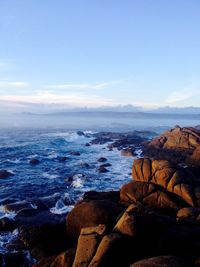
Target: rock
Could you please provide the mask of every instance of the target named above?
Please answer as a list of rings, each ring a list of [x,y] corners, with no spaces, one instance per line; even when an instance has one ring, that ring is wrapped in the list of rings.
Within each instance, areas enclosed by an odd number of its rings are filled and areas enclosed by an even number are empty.
[[[75,255],[75,249],[71,248],[73,249],[70,249],[65,252],[63,252],[57,256],[50,266],[51,267],[72,267]]]
[[[36,209],[23,209],[15,216],[15,220],[18,226],[37,226],[50,223],[53,224],[59,223],[64,217],[64,215],[60,215],[54,214],[49,211],[40,211]]]
[[[65,162],[68,158],[69,159],[68,157],[64,156],[60,157],[59,156],[59,161],[61,162]]]
[[[89,227],[85,228],[82,228],[78,241],[78,243],[75,257],[73,265],[73,267],[87,267],[95,254],[97,248],[105,232],[106,228],[106,226],[104,225],[99,225],[97,226]]]
[[[106,162],[108,160],[104,157],[102,157],[98,159],[98,162]]]
[[[162,209],[169,213],[175,211],[173,212],[177,212],[181,207],[187,206],[187,205],[181,198],[176,195],[166,191],[157,185],[155,184],[144,182],[133,181],[123,186],[122,187],[120,191],[120,197],[121,201],[131,204],[132,203],[140,202],[148,206],[158,209]]]
[[[113,165],[109,163],[104,163],[106,164],[102,164],[101,167],[106,167],[104,168],[108,167],[111,167]]]
[[[194,222],[199,214],[200,214],[200,210],[198,209],[196,209],[191,207],[188,207],[180,209],[177,213],[177,220],[180,221],[190,222]]]
[[[200,146],[195,149],[190,157],[188,157],[186,163],[192,164],[193,165],[200,166]]]
[[[0,170],[0,179],[9,178],[7,177],[13,176],[13,173],[10,172],[6,170]]]
[[[132,157],[136,156],[135,151],[134,153],[135,149],[131,148],[125,148],[121,150],[121,155],[124,156],[128,157]]]
[[[80,152],[76,151],[74,151],[70,152],[71,155],[76,156],[80,156],[81,155]]]
[[[176,224],[176,221],[170,217],[162,215],[159,214],[150,209],[145,207],[142,204],[138,203],[137,204],[133,204],[129,206],[118,221],[113,230],[114,231],[126,236],[142,238],[140,239],[147,243],[150,241],[149,237],[154,237],[154,240],[162,233],[172,225]],[[153,240],[152,243],[153,245]]]
[[[180,223],[174,225],[170,227],[164,232],[160,236],[156,251],[157,255],[172,255],[184,257],[196,259],[199,255],[200,237],[200,229],[199,225],[189,224],[184,224]]]
[[[4,205],[4,207],[5,211],[10,212],[16,212],[14,213],[18,212],[23,209],[32,208],[31,203],[26,201],[21,201],[19,202],[11,203]]]
[[[87,147],[91,146],[90,143],[86,143],[85,146]]]
[[[165,159],[170,160],[177,163],[186,161],[190,158],[190,162],[192,159],[190,157],[193,152],[200,146],[200,130],[196,129],[197,128],[187,127],[182,128],[178,126],[166,132],[165,132],[161,135],[160,136],[155,138],[147,144],[146,145],[144,150],[144,154],[157,159]],[[195,153],[194,158],[194,163],[196,162],[195,157],[200,154],[199,153]]]
[[[107,170],[102,164],[98,169],[98,172],[101,173],[105,173],[109,172],[108,168]]]
[[[0,231],[11,231],[15,229],[16,227],[16,222],[13,220],[6,217],[4,217],[0,219]]]
[[[56,256],[52,256],[50,257],[46,257],[37,262],[38,263],[33,264],[33,266],[31,267],[51,267],[51,265],[56,258]]]
[[[87,163],[82,163],[81,162],[80,167],[85,168],[89,168],[91,166]]]
[[[81,136],[85,136],[85,133],[82,131],[77,131],[77,133],[76,131],[77,135]]]
[[[52,256],[60,253],[65,250],[66,250],[67,246],[66,233],[66,227],[64,222],[60,222],[62,223],[53,224],[47,223],[38,226],[24,227],[24,226],[19,228],[19,232],[18,239],[23,245],[23,249],[28,250],[26,249],[31,250],[31,254],[32,254],[34,258],[39,259],[46,257]]]
[[[177,195],[181,198],[189,205],[193,207],[200,207],[200,181],[193,171],[189,168],[184,168],[173,164],[166,160],[153,160],[146,158],[142,158],[134,161],[132,171],[133,180],[137,181],[151,183],[156,184],[160,186],[169,192],[173,193]]]
[[[40,163],[41,162],[37,159],[33,158],[28,162],[32,165],[36,165]]]
[[[151,267],[155,266],[164,267],[170,266],[168,267],[186,267],[193,266],[192,262],[190,262],[187,260],[186,259],[174,256],[156,256],[158,257],[147,258],[149,259],[144,259],[140,261],[136,262],[135,263],[130,265],[130,267]]]
[[[89,191],[85,193],[83,197],[83,200],[108,200],[113,201],[117,203],[120,201],[120,192],[118,191],[99,192],[95,191]]]
[[[132,244],[128,238],[117,233],[111,233],[105,236],[104,236],[98,247],[98,248],[92,260],[88,266],[89,267],[98,267],[117,266],[121,266],[125,267],[129,265],[134,257],[134,248],[132,248]]]
[[[118,203],[114,203],[113,201],[105,200],[94,200],[87,202],[83,202],[79,204],[77,204],[67,216],[66,220],[67,234],[71,241],[75,241],[76,242],[80,233],[82,228],[99,225],[100,224],[105,224],[107,227],[107,229],[111,229],[114,225],[118,216],[124,208],[124,206],[123,206]]]

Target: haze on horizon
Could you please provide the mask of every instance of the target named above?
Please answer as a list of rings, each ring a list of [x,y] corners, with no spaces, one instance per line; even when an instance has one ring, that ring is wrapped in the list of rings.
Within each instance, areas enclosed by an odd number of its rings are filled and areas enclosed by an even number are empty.
[[[0,0],[0,110],[3,117],[7,113],[33,112],[40,113],[59,111],[77,108],[117,107],[129,105],[144,110],[152,110],[162,107],[200,107],[200,55],[199,51],[200,43],[200,2],[196,0],[171,0],[167,1],[151,0],[116,0],[103,0],[99,1],[85,0],[62,0],[56,1],[50,0],[17,0]]]

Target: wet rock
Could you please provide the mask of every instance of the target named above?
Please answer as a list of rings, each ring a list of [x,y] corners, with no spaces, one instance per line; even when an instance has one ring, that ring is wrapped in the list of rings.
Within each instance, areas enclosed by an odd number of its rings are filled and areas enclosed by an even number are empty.
[[[11,231],[15,229],[16,227],[16,222],[13,220],[6,217],[4,217],[0,219],[0,231]]]
[[[31,203],[26,201],[21,201],[19,202],[11,203],[4,205],[5,212],[6,211],[10,212],[14,212],[16,213],[23,209],[30,208],[32,208]]]
[[[64,156],[61,157],[60,156],[58,160],[61,162],[65,162],[68,158],[69,159],[68,157]]]
[[[23,209],[25,210],[21,210],[15,217],[15,220],[18,225],[21,226],[37,226],[45,224],[45,223],[49,224],[54,224],[58,223],[63,220],[64,216],[65,215],[60,215],[54,214],[48,211],[40,211],[36,209]]]
[[[31,267],[51,267],[51,265],[55,259],[56,257],[57,256],[53,256],[49,257],[46,257],[37,262],[38,263],[33,264],[33,266]]]
[[[108,160],[104,157],[99,158],[97,161],[100,162],[106,162]]]
[[[81,155],[80,152],[76,151],[74,151],[70,152],[71,155],[76,156],[80,156]]]
[[[124,156],[128,157],[132,157],[136,156],[135,151],[135,149],[131,148],[125,148],[121,150],[121,155]]]
[[[100,173],[105,173],[109,172],[109,170],[105,168],[105,167],[101,165],[102,166],[98,166],[100,167],[96,170]]]
[[[102,164],[101,166],[107,168],[107,167],[111,167],[113,165],[109,163],[104,163],[106,164]]]
[[[85,133],[82,131],[77,131],[77,133],[76,131],[77,135],[81,136],[85,136]]]
[[[101,240],[105,232],[106,226],[104,225],[100,225],[91,227],[83,228],[82,228],[78,241],[78,243],[75,257],[73,265],[73,267],[79,267],[79,266],[83,267],[87,267],[92,259],[95,253],[99,243]]]
[[[91,146],[90,143],[86,143],[85,146],[87,147]]]
[[[82,228],[99,225],[100,224],[105,224],[109,230],[110,229],[114,226],[117,217],[124,208],[124,206],[123,206],[118,203],[114,203],[113,201],[105,200],[93,200],[88,202],[83,202],[79,204],[78,203],[67,216],[66,221],[67,229],[67,233],[70,239],[70,240],[75,241],[77,240]]]
[[[7,177],[13,176],[13,173],[10,172],[6,170],[0,170],[0,179],[9,178]]]
[[[80,167],[85,168],[89,168],[91,166],[87,163],[84,163],[84,162],[80,164]]]
[[[41,211],[48,210],[48,207],[42,200],[38,199],[33,199],[35,200],[27,201],[22,201],[6,204],[4,206],[5,211],[18,213],[20,211],[25,209],[38,209],[36,210]],[[33,207],[34,205],[34,208]]]
[[[130,265],[130,267],[151,267],[155,266],[164,267],[168,266],[173,267],[186,267],[193,266],[193,265],[192,261],[189,261],[183,258],[178,257],[174,256],[159,256],[155,257],[142,260]]]
[[[113,141],[111,138],[107,137],[98,137],[94,139],[89,143],[93,145],[96,144],[102,145],[107,143]]]
[[[120,195],[119,191],[100,192],[94,191],[89,191],[85,193],[83,197],[83,200],[108,200],[116,202],[116,203],[120,201]]]
[[[65,250],[66,250],[67,246],[66,233],[66,229],[65,222],[61,222],[59,223],[46,223],[38,226],[24,227],[25,226],[21,227],[20,226],[18,240],[23,244],[24,248],[24,249],[28,249],[31,250],[31,254],[37,259],[42,259],[40,258],[52,256],[60,253]]]
[[[41,162],[37,159],[34,158],[32,159],[28,162],[32,165],[37,165]]]

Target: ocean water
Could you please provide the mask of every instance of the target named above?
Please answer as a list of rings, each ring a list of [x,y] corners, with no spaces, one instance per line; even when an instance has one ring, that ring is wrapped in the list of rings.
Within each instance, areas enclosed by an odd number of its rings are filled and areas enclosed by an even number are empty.
[[[80,198],[83,193],[89,190],[102,190],[119,189],[120,185],[130,179],[130,171],[133,158],[122,157],[118,150],[109,151],[106,145],[97,145],[85,146],[86,143],[90,142],[92,138],[80,136],[75,132],[63,131],[56,131],[49,132],[37,130],[31,131],[25,131],[19,130],[15,131],[3,130],[0,134],[0,163],[1,169],[7,170],[14,175],[0,180],[0,204],[1,210],[4,203],[35,199],[39,198],[43,199],[52,196],[58,197],[58,204],[63,200],[70,203]],[[97,170],[101,163],[97,162],[100,157],[106,157],[108,163],[112,163],[108,173],[103,173],[99,174]],[[30,159],[38,159],[40,163],[36,165],[30,165]],[[60,162],[58,158],[64,156],[68,158],[65,162]],[[79,152],[81,156],[72,155],[74,152]]]
[[[88,136],[81,136],[77,134],[76,130],[56,129],[52,128],[44,129],[15,127],[17,128],[0,128],[0,170],[8,170],[12,175],[7,178],[0,179],[0,219],[4,217],[15,218],[16,212],[8,212],[5,208],[5,204],[27,201],[33,209],[37,207],[36,203],[38,199],[48,203],[50,212],[57,214],[64,214],[72,209],[75,202],[81,198],[85,192],[92,190],[100,191],[119,190],[120,187],[131,180],[131,169],[133,161],[136,157],[127,157],[121,156],[121,152],[116,149],[109,151],[107,144],[86,146],[93,138],[92,131],[85,130],[84,132]],[[17,229],[11,232],[0,232],[0,255],[9,252],[6,245],[16,239],[18,233]],[[139,130],[153,130],[158,133],[160,133],[167,128],[166,124],[155,124],[144,121]],[[111,165],[107,169],[110,171],[106,173],[99,173],[98,169],[101,164],[98,159],[104,156]],[[34,165],[30,164],[30,159],[38,159],[40,164]],[[126,130],[137,129],[136,125],[129,124]],[[29,252],[25,251],[28,262],[32,261]],[[122,128],[118,124],[113,128],[117,131]],[[59,157],[67,157],[66,161],[60,162]],[[180,126],[187,125],[192,125],[186,121]],[[138,158],[142,152],[138,149]],[[170,126],[174,126],[176,123],[171,122]],[[73,153],[78,151],[80,155]],[[193,126],[199,122],[195,121]],[[104,127],[103,130],[108,129]]]

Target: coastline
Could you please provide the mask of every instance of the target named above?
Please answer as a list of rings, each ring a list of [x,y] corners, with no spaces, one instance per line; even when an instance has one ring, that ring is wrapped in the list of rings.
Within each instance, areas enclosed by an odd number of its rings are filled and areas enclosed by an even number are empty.
[[[51,216],[42,203],[38,203],[41,213],[35,212],[31,209],[22,212],[18,217],[20,225],[20,220],[27,223],[19,227],[18,239],[11,246],[25,250],[29,250],[31,254],[38,261],[32,266],[37,267],[70,267],[81,266],[85,267],[138,266],[157,266],[155,265],[164,266],[198,266],[198,245],[200,241],[199,206],[199,183],[198,179],[199,167],[198,151],[200,146],[200,131],[193,128],[185,128],[177,127],[158,137],[148,140],[144,136],[148,133],[143,132],[142,138],[132,134],[100,133],[95,135],[90,145],[101,143],[107,144],[110,150],[118,148],[124,156],[135,156],[140,159],[134,160],[132,172],[133,180],[121,187],[120,191],[100,192],[92,191],[85,193],[83,197],[68,214]],[[18,253],[10,260],[17,263],[11,267],[20,266],[23,256]],[[106,158],[98,158],[103,166],[102,173],[107,170]],[[1,221],[1,225],[12,229],[11,221]],[[142,149],[146,154],[142,156],[136,152]],[[147,154],[155,148],[153,156]],[[26,261],[23,266],[30,266]],[[33,221],[30,223],[29,215]],[[187,143],[187,147],[181,145]],[[177,157],[178,153],[183,157]],[[146,263],[140,261],[146,259]],[[184,242],[184,238],[189,241]],[[169,162],[169,154],[171,159]]]

